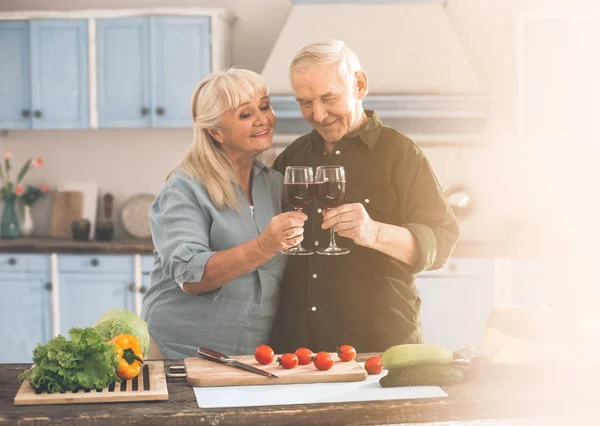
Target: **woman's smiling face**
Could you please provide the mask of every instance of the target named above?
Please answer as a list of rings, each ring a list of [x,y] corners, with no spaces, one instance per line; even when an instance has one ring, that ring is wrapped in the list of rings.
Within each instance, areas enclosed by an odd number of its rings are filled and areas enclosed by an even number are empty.
[[[217,142],[221,143],[224,150],[231,159],[242,157],[248,155],[253,157],[270,148],[272,144],[276,117],[270,103],[270,97],[262,93],[257,93],[247,102],[234,109],[227,111],[218,127],[210,130],[210,133]]]

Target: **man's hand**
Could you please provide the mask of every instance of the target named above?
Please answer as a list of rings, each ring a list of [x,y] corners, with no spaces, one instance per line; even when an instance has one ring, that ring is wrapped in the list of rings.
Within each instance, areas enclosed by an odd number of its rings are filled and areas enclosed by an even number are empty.
[[[333,227],[334,232],[343,237],[351,238],[356,244],[367,247],[372,247],[376,240],[379,233],[379,223],[371,219],[364,207],[361,203],[354,203],[350,204],[345,204],[333,209],[324,210],[323,215],[324,221],[322,225],[323,230]]]

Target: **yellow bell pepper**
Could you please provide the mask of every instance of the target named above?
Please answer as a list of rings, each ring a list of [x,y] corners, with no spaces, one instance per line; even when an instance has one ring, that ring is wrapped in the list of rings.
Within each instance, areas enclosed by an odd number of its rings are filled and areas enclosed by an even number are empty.
[[[128,334],[122,334],[113,338],[110,342],[114,343],[116,351],[119,357],[119,364],[116,373],[118,377],[124,380],[128,380],[137,377],[140,372],[143,361],[143,357],[141,349],[141,345],[139,340],[136,336]]]

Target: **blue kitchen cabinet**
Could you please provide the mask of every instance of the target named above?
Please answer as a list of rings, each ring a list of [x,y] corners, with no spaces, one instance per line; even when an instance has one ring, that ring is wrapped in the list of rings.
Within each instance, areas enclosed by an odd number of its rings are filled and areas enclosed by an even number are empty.
[[[88,89],[87,20],[49,20],[0,21],[0,45],[4,55],[5,47],[9,58],[0,65],[0,129],[68,129],[88,127]]]
[[[98,79],[98,117],[99,127],[120,128],[149,127],[151,123],[151,80],[149,38],[149,21],[147,17],[131,18],[99,19],[97,25]]]
[[[494,264],[492,259],[475,259],[458,258],[450,260],[441,270],[424,272],[417,277],[417,287],[419,296],[421,300],[421,315],[423,334],[424,343],[438,344],[454,349],[473,344],[481,343],[486,322],[494,303]]]
[[[149,127],[190,127],[189,103],[192,92],[199,80],[211,71],[210,28],[210,18],[206,17],[156,17],[99,19],[97,27],[98,53],[98,100],[99,128]]]
[[[45,344],[52,336],[52,317],[50,273],[50,263],[48,255],[24,255],[0,254],[0,339],[2,343],[0,353],[0,363],[26,363],[32,361],[33,351],[38,343]]]
[[[149,288],[151,284],[150,277],[154,260],[152,255],[143,255],[142,258],[142,294],[144,294]]]
[[[210,19],[205,17],[155,17],[152,22],[152,33],[154,60],[153,90],[154,106],[153,125],[159,127],[191,127],[190,106],[190,98],[193,91],[198,82],[211,71],[210,62]]]
[[[85,327],[92,326],[102,314],[111,309],[118,308],[134,311],[134,302],[135,292],[133,282],[133,255],[60,255],[59,260],[59,289],[60,311],[60,333],[66,335],[71,327]]]
[[[0,21],[0,50],[2,58],[0,62],[0,129],[25,129],[30,127],[30,120],[26,117],[30,110],[30,103],[29,44],[29,32],[28,21]]]

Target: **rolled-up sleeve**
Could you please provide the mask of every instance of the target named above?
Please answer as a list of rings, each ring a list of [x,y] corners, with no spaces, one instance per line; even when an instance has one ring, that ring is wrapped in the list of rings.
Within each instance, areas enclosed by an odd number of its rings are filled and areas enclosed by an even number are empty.
[[[187,282],[199,282],[202,278],[206,264],[210,258],[215,252],[211,250],[209,242],[211,222],[211,218],[204,209],[202,205],[204,195],[194,191],[187,177],[176,174],[169,181],[155,200],[149,213],[149,218],[154,246],[161,260],[164,275],[169,277],[181,287]],[[202,295],[206,298],[215,298],[221,289],[217,289]]]
[[[406,221],[402,226],[408,229],[416,239],[419,253],[419,259],[411,272],[415,274],[427,269],[437,269],[443,266],[451,255],[459,238],[459,230],[457,221],[450,207],[446,201],[441,188],[427,159],[419,151],[413,161],[405,163],[408,172],[409,176],[405,175],[400,185],[408,185],[408,188],[402,188],[402,191],[407,191]]]

